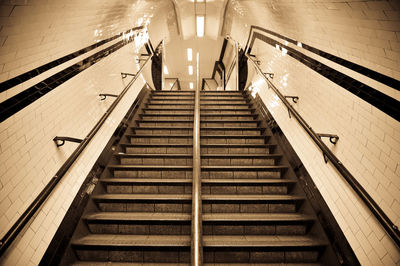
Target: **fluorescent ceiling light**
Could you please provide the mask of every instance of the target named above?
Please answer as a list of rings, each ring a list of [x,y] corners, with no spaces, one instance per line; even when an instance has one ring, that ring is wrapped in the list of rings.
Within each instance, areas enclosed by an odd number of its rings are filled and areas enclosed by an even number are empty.
[[[191,65],[189,65],[188,68],[189,75],[193,75],[193,66]]]
[[[188,61],[192,61],[192,49],[191,48],[187,48],[187,53]]]
[[[164,74],[167,75],[169,74],[168,71],[167,67],[168,66],[164,65]]]
[[[189,85],[190,89],[193,89],[194,87],[193,82],[190,82]]]
[[[197,35],[197,37],[203,37],[204,35],[204,18],[205,20],[204,16],[196,16]]]

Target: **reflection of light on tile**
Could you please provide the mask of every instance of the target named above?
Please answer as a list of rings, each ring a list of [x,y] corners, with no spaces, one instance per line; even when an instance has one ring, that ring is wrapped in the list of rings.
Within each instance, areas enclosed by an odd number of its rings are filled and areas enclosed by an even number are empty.
[[[193,66],[191,65],[189,65],[188,68],[189,75],[193,75]]]
[[[190,89],[193,89],[194,87],[193,82],[190,82],[189,85]]]
[[[275,46],[277,50],[280,50],[280,47],[277,43],[276,46]]]
[[[168,75],[169,74],[168,69],[166,65],[164,65],[164,74]]]
[[[284,44],[287,45],[288,45],[288,41],[285,41]]]
[[[287,49],[286,49],[282,47],[282,53],[281,51],[282,56],[285,56],[287,53]]]
[[[297,46],[300,47],[302,47],[302,43],[301,42],[297,42]]]

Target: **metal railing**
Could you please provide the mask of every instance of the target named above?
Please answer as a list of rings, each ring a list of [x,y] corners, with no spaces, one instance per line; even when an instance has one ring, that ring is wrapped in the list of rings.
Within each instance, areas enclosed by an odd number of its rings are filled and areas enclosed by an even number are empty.
[[[324,143],[319,136],[307,123],[296,110],[292,106],[286,98],[274,85],[260,68],[253,57],[246,53],[247,58],[251,61],[256,70],[264,79],[267,83],[269,88],[271,88],[287,108],[291,114],[292,114],[307,133],[322,151],[325,160],[329,160],[336,169],[353,189],[374,215],[386,231],[391,237],[398,247],[400,247],[400,234],[398,228],[389,218],[362,186]]]
[[[199,76],[199,71],[197,71],[197,78],[195,94],[194,119],[193,126],[193,168],[192,191],[192,212],[191,243],[191,265],[195,265],[197,266],[202,265],[203,258],[202,241],[202,212],[201,189],[201,169],[200,146],[200,99]],[[197,69],[199,69],[199,54],[197,54]]]
[[[59,182],[75,161],[100,129],[101,127],[106,121],[109,116],[137,79],[144,68],[148,63],[151,58],[150,56],[132,79],[125,87],[116,99],[110,106],[93,128],[64,163],[39,194],[2,238],[0,244],[0,256],[3,255],[6,250],[12,243],[24,227],[41,207]]]

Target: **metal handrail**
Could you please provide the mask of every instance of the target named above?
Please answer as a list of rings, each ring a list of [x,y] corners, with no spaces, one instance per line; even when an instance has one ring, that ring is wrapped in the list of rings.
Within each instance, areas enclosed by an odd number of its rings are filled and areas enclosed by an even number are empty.
[[[374,215],[394,241],[399,248],[400,246],[400,235],[398,227],[394,224],[367,192],[342,163],[331,151],[301,116],[292,106],[286,98],[280,92],[263,72],[255,61],[250,55],[246,53],[247,58],[250,59],[258,73],[262,76],[269,86],[276,94],[292,114],[307,133],[322,151],[324,157],[328,159],[362,200]]]
[[[0,255],[1,257],[15,239],[20,232],[33,216],[40,208],[62,178],[95,135],[106,121],[109,116],[139,76],[139,75],[152,57],[149,57],[133,78],[125,87],[116,99],[110,106],[93,128],[68,158],[35,199],[7,232],[1,240],[0,245]]]
[[[192,218],[191,237],[191,265],[195,265],[198,266],[202,265],[202,216],[201,185],[201,177],[200,170],[201,172],[200,144],[200,103],[199,80],[199,71],[197,71],[197,83],[195,93],[194,119],[193,128],[193,168],[192,191]],[[198,68],[199,56],[197,53],[197,70]]]

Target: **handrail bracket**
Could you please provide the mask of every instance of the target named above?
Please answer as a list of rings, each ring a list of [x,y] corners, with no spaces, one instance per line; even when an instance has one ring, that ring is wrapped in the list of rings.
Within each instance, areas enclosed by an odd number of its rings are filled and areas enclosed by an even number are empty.
[[[65,143],[65,141],[71,142],[80,143],[84,140],[76,138],[61,136],[63,137],[59,136],[57,136],[52,140],[56,143],[57,147],[63,146]]]

